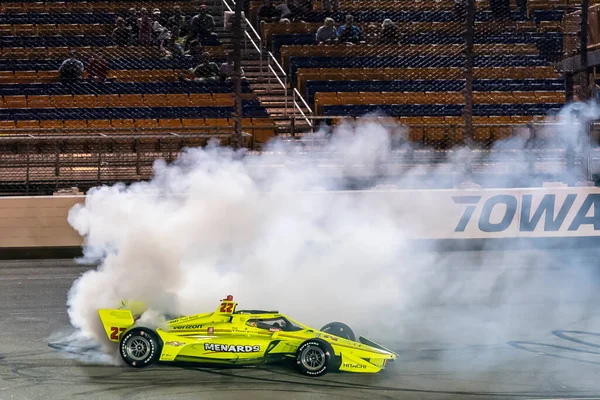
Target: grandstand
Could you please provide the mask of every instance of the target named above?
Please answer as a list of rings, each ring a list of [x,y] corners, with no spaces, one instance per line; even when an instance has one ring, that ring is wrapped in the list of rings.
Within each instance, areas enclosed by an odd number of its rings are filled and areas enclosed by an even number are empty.
[[[244,44],[242,54],[243,80],[238,94],[232,79],[194,80],[189,71],[202,62],[192,51],[193,18],[204,5],[216,23],[212,33],[197,36],[204,50],[216,64],[224,63],[233,48],[233,31],[224,18],[235,8],[232,0],[182,1],[20,1],[0,3],[0,193],[48,194],[65,187],[77,186],[84,190],[99,183],[149,179],[154,159],[174,160],[185,146],[205,146],[211,138],[225,145],[235,145],[235,120],[240,121],[244,146],[258,151],[274,136],[296,140],[321,128],[376,112],[410,127],[403,140],[416,150],[434,152],[440,157],[459,144],[482,152],[497,148],[523,129],[530,131],[530,147],[539,143],[535,126],[541,121],[550,122],[568,99],[564,74],[558,67],[563,58],[578,55],[577,21],[581,19],[582,0],[467,0],[463,9],[455,0],[341,0],[337,10],[324,10],[321,1],[289,1],[292,13],[286,20],[268,21],[261,13],[262,1],[251,0],[244,3]],[[344,41],[318,44],[316,34],[326,18],[332,18],[339,29],[351,13],[360,35],[351,46]],[[86,68],[83,77],[65,81],[58,70],[73,52]],[[96,79],[90,71],[91,58],[96,64],[100,53],[105,60],[106,79]],[[132,26],[126,44],[114,33],[119,16]],[[572,166],[575,158],[567,148],[554,148],[551,157]],[[183,18],[177,28],[189,30],[188,35],[173,35],[174,7],[180,7]],[[144,18],[128,13],[148,9],[148,40],[142,40]],[[382,25],[388,18],[396,29],[382,34]],[[241,99],[242,115],[235,114],[235,95]],[[590,20],[598,22],[594,5]],[[173,39],[159,39],[167,30]]]

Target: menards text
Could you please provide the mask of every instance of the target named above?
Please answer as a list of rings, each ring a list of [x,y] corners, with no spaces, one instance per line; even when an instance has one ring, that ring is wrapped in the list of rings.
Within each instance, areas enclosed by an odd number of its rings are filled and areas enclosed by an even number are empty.
[[[205,343],[204,348],[206,351],[227,352],[234,352],[238,353],[251,352],[260,352],[260,345],[229,345],[225,344]]]

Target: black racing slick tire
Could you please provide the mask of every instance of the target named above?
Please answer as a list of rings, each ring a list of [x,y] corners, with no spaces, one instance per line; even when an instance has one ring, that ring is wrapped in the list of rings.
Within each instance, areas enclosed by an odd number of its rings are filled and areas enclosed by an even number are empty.
[[[321,331],[332,335],[354,341],[356,340],[355,335],[351,328],[347,325],[343,323],[339,322],[332,322],[321,328]]]
[[[332,364],[335,356],[334,351],[331,345],[322,339],[309,339],[302,343],[298,348],[296,354],[296,360],[297,366],[301,373],[308,376],[315,377],[322,376],[332,369]]]
[[[130,366],[136,368],[144,368],[157,362],[160,357],[162,346],[162,342],[156,333],[150,329],[142,327],[138,327],[125,332],[120,342],[120,354],[123,360]]]

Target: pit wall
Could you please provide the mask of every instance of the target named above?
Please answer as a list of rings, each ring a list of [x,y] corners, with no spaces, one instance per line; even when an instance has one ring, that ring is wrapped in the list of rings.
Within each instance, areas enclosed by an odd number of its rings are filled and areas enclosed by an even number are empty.
[[[334,192],[297,194],[303,196],[329,196],[370,197],[368,204],[373,208],[382,207],[391,208],[391,215],[397,215],[396,222],[406,234],[405,239],[420,239],[424,241],[455,242],[483,241],[487,243],[492,239],[510,240],[535,239],[557,246],[569,239],[600,238],[600,188],[581,187],[571,188],[553,188],[484,190],[480,189],[456,190],[381,191]],[[51,197],[0,197],[0,259],[24,249],[30,255],[34,249],[68,249],[81,251],[82,237],[68,225],[67,216],[72,206],[85,201],[85,196],[55,196]]]

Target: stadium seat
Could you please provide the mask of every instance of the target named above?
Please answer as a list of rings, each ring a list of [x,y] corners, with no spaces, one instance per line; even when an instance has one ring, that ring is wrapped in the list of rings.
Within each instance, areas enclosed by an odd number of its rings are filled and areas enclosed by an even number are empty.
[[[36,32],[38,36],[55,36],[59,34],[59,30],[55,24],[37,24],[36,27]]]
[[[448,128],[445,121],[444,117],[430,117],[426,116],[422,118],[422,123],[427,126],[424,129],[424,141],[428,144],[433,144],[442,142],[448,140],[447,133],[448,135]]]
[[[34,36],[36,33],[35,26],[32,24],[18,24],[13,26],[13,31],[15,36]]]
[[[493,125],[505,125],[503,126],[492,126],[490,130],[494,141],[501,140],[509,138],[513,136],[513,130],[511,126],[514,124],[513,120],[508,116],[490,116],[488,122]]]
[[[28,107],[33,108],[52,108],[53,104],[51,99],[49,95],[29,95],[31,96],[27,96],[28,100],[27,103]]]
[[[206,121],[206,125],[208,126],[212,126],[217,127],[219,133],[233,132],[234,122],[235,121],[225,118],[212,118],[208,119],[207,117]]]
[[[95,108],[99,106],[98,100],[96,96],[94,95],[74,95],[74,101],[77,107],[84,108]]]
[[[186,128],[203,127],[205,126],[205,120],[200,118],[193,118],[187,119],[185,118],[181,120],[182,124],[182,126]]]
[[[19,83],[24,82],[22,83],[31,82],[37,80],[37,72],[35,71],[15,71],[14,76],[14,81],[15,83]]]
[[[158,123],[156,119],[136,119],[135,122],[135,127],[138,129],[149,129],[156,128],[158,127]]]
[[[77,107],[77,106],[72,95],[53,95],[51,98],[52,104],[57,108],[72,108]]]
[[[19,129],[39,129],[39,121],[35,120],[22,120],[20,121],[16,121],[16,128]]]
[[[179,107],[186,107],[190,105],[190,101],[188,95],[186,94],[168,94],[166,95],[167,101],[166,103],[170,106]]]
[[[3,100],[3,107],[6,108],[26,108],[27,106],[27,100],[26,96],[20,95],[16,95],[18,96],[5,96]]]
[[[474,123],[473,130],[473,138],[476,142],[489,143],[492,137],[491,127],[484,125],[489,125],[490,123],[489,117],[484,117],[480,116],[476,118],[476,126]]]
[[[3,130],[8,130],[15,129],[15,121],[10,121],[0,120],[0,130],[5,131]]]
[[[266,143],[271,137],[275,136],[276,130],[276,126],[275,122],[271,119],[267,118],[252,118],[250,122],[254,128],[252,133],[254,140],[260,143]]]
[[[64,120],[63,123],[63,127],[66,129],[80,129],[84,130],[87,129],[87,121],[85,120]]]
[[[63,124],[61,120],[39,120],[40,128],[49,129],[61,129],[63,128]]]
[[[102,108],[115,107],[120,104],[120,98],[118,94],[98,94],[96,97],[97,105]]]
[[[137,127],[136,126],[133,119],[113,119],[111,122],[113,128],[118,129],[133,130]]]
[[[122,107],[140,107],[144,105],[144,101],[142,95],[140,94],[120,94],[119,97],[119,101],[118,105]]]
[[[143,104],[148,107],[159,107],[167,105],[167,95],[165,94],[144,94],[143,97]]]
[[[107,119],[99,119],[95,120],[88,120],[87,123],[87,127],[93,129],[99,129],[108,130],[112,129],[111,121]]]
[[[424,139],[424,134],[423,117],[402,117],[398,119],[399,123],[409,127],[409,131],[408,140],[412,142],[419,142],[423,143]]]
[[[182,124],[180,119],[159,119],[158,122],[158,126],[162,128],[177,129],[182,127]]]
[[[214,103],[215,106],[219,106],[223,107],[234,106],[234,100],[231,94],[224,94],[216,93],[212,95]]]
[[[214,106],[214,100],[212,96],[208,95],[195,93],[191,93],[189,96],[189,104],[192,106],[206,106],[210,107]]]
[[[13,34],[12,25],[8,24],[0,24],[0,35],[3,36],[10,36]]]

